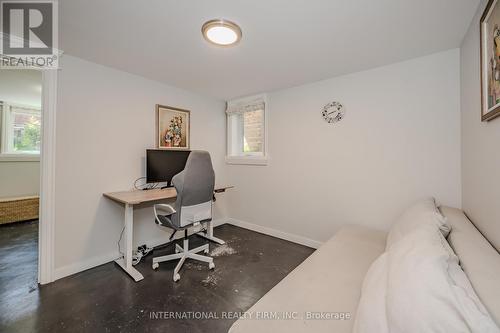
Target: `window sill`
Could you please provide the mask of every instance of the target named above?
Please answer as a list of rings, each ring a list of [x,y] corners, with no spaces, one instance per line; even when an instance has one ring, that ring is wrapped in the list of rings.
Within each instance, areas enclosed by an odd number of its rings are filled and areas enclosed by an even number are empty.
[[[0,162],[39,162],[40,160],[40,155],[38,154],[0,154]]]
[[[226,156],[226,162],[227,164],[236,165],[253,165],[266,166],[268,163],[268,157],[256,156]]]

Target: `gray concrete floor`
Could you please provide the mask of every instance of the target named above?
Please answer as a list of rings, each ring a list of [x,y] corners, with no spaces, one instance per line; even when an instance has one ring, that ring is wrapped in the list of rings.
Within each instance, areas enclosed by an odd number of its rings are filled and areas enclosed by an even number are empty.
[[[214,230],[217,236],[226,240],[228,244],[222,247],[210,244],[216,267],[212,272],[207,265],[188,260],[181,271],[181,280],[176,283],[171,280],[176,262],[162,263],[157,271],[151,269],[151,257],[173,253],[173,245],[168,245],[147,256],[136,268],[144,275],[145,279],[137,284],[114,263],[109,263],[60,280],[39,288],[36,283],[37,267],[37,246],[38,224],[33,222],[0,227],[0,332],[202,332],[207,333],[226,332],[236,319],[151,319],[159,312],[174,312],[176,316],[188,316],[203,313],[207,316],[220,318],[225,313],[237,313],[247,310],[268,291],[312,253],[313,249],[230,225],[219,226]],[[190,236],[190,247],[204,244],[204,240],[196,236]]]

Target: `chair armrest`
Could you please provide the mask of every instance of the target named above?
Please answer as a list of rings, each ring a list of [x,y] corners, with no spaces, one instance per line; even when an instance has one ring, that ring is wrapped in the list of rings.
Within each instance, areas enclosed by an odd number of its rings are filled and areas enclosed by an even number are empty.
[[[171,205],[167,204],[156,204],[153,206],[155,218],[156,217],[158,216],[158,211],[161,211],[162,215],[168,216],[173,214],[177,212],[176,211]]]

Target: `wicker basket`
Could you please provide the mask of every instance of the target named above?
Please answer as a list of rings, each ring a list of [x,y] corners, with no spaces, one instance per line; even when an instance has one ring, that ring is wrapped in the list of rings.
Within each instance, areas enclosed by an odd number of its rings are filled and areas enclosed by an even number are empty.
[[[4,224],[21,221],[29,220],[38,219],[39,215],[39,196],[29,196],[31,197],[26,197],[8,198],[0,199],[0,224]]]

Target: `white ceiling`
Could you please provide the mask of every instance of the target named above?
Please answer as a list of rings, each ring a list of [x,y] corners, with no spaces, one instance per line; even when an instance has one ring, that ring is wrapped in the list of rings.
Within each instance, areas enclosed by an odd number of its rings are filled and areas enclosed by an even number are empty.
[[[458,47],[477,8],[479,0],[212,0],[150,0],[146,1],[128,0],[60,0],[60,22],[61,48],[65,53],[213,97],[225,99],[289,87],[367,69]],[[242,41],[234,48],[220,48],[209,44],[203,38],[200,31],[203,22],[216,18],[226,18],[239,24],[243,32]]]
[[[35,70],[2,69],[1,69],[0,70],[0,101],[3,101],[26,106],[41,107],[42,78],[41,71]]]

